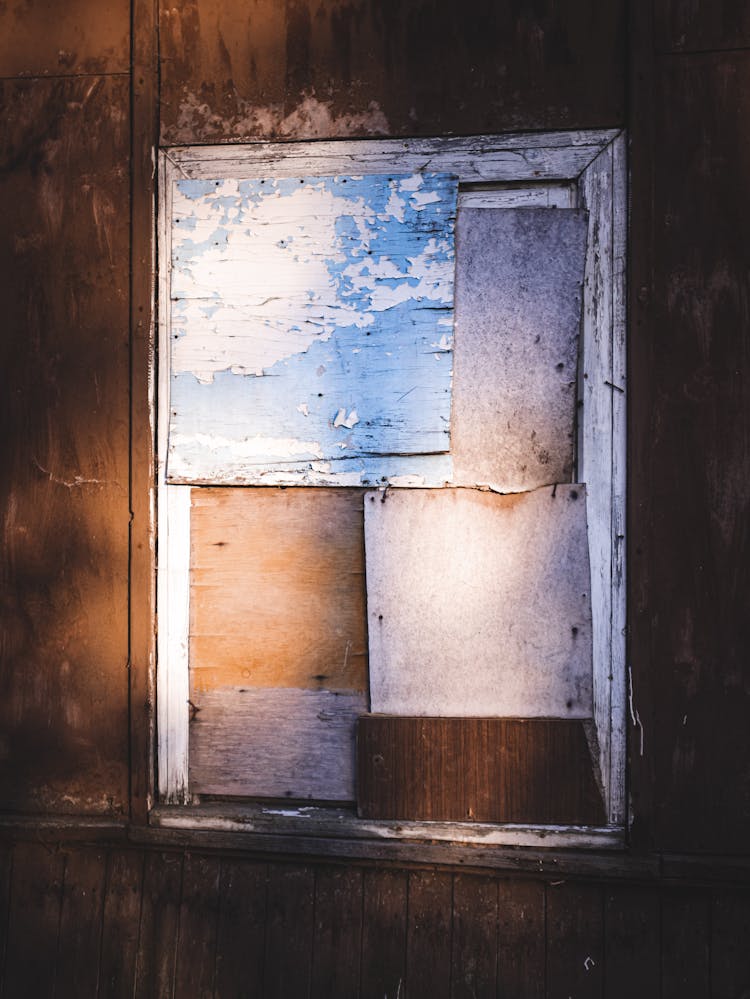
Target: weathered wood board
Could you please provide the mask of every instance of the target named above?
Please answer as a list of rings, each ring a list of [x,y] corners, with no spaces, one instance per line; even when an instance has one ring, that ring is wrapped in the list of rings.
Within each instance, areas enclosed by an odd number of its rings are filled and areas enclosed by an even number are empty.
[[[354,799],[355,741],[356,718],[367,710],[367,696],[361,693],[269,688],[225,688],[194,695],[190,735],[189,786],[195,793],[347,801]]]
[[[504,492],[528,490],[541,485],[571,481],[574,459],[577,366],[583,280],[587,238],[587,213],[579,209],[460,209],[457,226],[455,366],[451,434],[455,485],[491,484]]]
[[[592,671],[590,586],[584,485],[543,488],[523,495],[502,496],[477,490],[399,490],[368,493],[365,498],[365,523],[371,695],[373,711],[405,715],[441,715],[590,717],[592,712]]]
[[[524,719],[411,717],[373,714],[360,717],[357,730],[357,780],[358,812],[362,817],[378,819],[599,824],[606,818],[594,774],[594,763],[582,721],[561,719]]]
[[[364,567],[363,494],[361,490],[313,489],[247,489],[213,488],[192,490],[191,532],[190,663],[192,692],[230,687],[290,687],[367,692],[367,652]]]
[[[259,481],[259,472],[282,464],[316,461],[331,463],[351,456],[436,453],[448,451],[452,365],[454,246],[457,180],[445,173],[237,180],[176,180],[172,196],[172,215],[170,436],[167,467],[169,481]]]

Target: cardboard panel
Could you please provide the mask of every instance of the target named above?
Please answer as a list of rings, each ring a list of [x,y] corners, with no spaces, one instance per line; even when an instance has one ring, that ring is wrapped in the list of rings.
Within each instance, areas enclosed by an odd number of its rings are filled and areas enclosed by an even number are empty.
[[[457,248],[455,365],[451,447],[454,458],[454,484],[492,484],[504,492],[526,490],[547,484],[570,481],[573,473],[578,350],[587,231],[587,212],[570,209],[461,209],[457,226]]]
[[[365,524],[372,711],[397,714],[591,717],[592,706],[591,614],[584,486],[543,488],[524,495],[504,496],[473,490],[400,490],[365,495]]]

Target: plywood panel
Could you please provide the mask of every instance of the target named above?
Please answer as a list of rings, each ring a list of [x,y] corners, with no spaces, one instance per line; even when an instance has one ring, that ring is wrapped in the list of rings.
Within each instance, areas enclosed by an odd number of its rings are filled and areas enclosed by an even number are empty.
[[[0,289],[5,333],[0,343],[0,366],[8,389],[0,394],[0,506],[5,526],[0,575],[0,631],[4,634],[0,695],[0,726],[5,736],[0,768],[5,807],[13,810],[120,814],[128,805],[128,550],[129,358],[128,353],[129,213],[129,84],[126,77],[91,78],[0,82],[3,128],[0,143],[0,209],[7,238],[0,240]]]
[[[303,461],[337,462],[341,457],[445,452],[449,444],[456,179],[447,174],[268,177],[244,180],[175,180],[171,203],[170,433],[167,472],[169,481],[260,482],[263,469]]]
[[[625,7],[621,1],[603,6],[591,0],[563,0],[552,7],[517,6],[474,0],[459,6],[410,0],[391,6],[368,2],[315,4],[261,0],[249,6],[240,0],[191,0],[183,4],[160,4],[163,92],[162,141],[167,144],[281,137],[321,138],[326,136],[472,133],[529,128],[610,126],[622,122],[624,103]]]
[[[587,213],[575,209],[461,209],[457,227],[456,335],[451,447],[454,458],[454,483],[460,485],[491,484],[504,492],[527,490],[546,484],[570,481],[573,472],[579,332],[587,235]]]
[[[474,490],[402,491],[366,494],[365,518],[372,711],[396,714],[591,717],[591,630],[585,488],[579,485],[543,489],[517,496],[502,496]]]
[[[67,0],[63,6],[50,0],[12,0],[4,4],[0,13],[0,77],[56,76],[109,73],[127,73],[129,68],[130,7],[127,0],[114,0],[105,4],[95,4],[85,0]]]
[[[356,719],[367,707],[365,694],[294,689],[250,688],[225,688],[194,695],[190,728],[190,788],[195,792],[213,794],[352,800],[354,796],[354,744]]]
[[[549,719],[411,718],[368,714],[359,720],[357,734],[357,780],[358,812],[364,818],[455,821],[601,824],[604,820],[602,800],[593,775],[593,761],[582,722]]]
[[[192,695],[229,686],[367,691],[367,669],[362,492],[349,490],[261,489],[201,489],[192,491],[191,535],[190,654]]]

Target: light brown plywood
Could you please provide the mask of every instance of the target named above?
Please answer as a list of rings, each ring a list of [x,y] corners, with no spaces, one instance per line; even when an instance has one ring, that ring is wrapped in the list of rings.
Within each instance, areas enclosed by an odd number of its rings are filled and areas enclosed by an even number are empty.
[[[592,715],[592,671],[590,585],[584,485],[550,487],[519,495],[502,496],[474,489],[402,490],[366,494],[365,519],[372,711],[399,715],[541,717],[586,718]]]
[[[345,489],[209,489],[193,489],[191,525],[190,656],[192,690],[212,690],[229,686],[367,691],[367,670],[362,491]]]

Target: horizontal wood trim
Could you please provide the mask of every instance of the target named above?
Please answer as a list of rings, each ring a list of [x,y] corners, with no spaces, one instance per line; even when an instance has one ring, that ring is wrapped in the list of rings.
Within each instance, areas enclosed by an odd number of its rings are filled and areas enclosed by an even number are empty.
[[[583,722],[577,720],[543,719],[426,718],[368,715],[360,717],[357,729],[358,814],[364,818],[379,819],[600,824],[605,820],[603,804],[594,776],[592,760]]]

